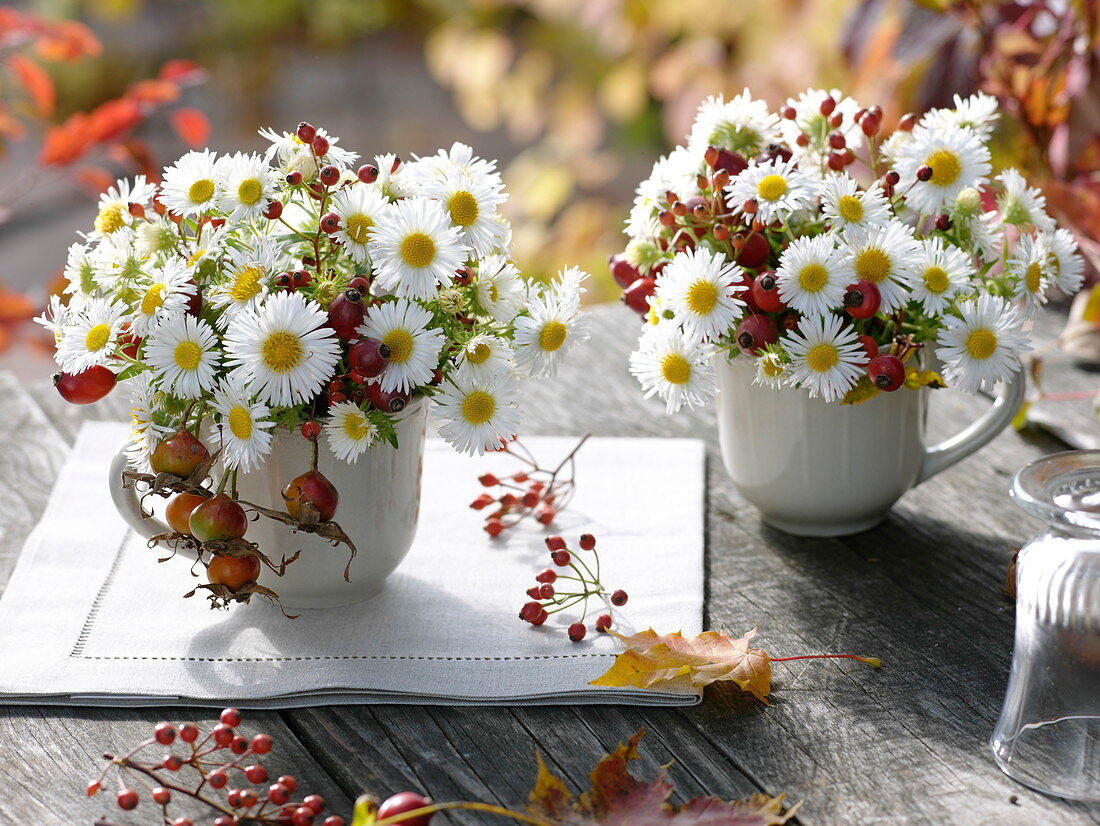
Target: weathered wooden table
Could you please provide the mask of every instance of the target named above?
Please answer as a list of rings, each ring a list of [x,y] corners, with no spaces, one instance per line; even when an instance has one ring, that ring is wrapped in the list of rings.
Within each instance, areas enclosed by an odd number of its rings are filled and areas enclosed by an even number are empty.
[[[668,762],[681,797],[703,793],[732,798],[763,791],[803,802],[796,821],[807,826],[951,824],[1100,824],[1100,810],[1043,797],[1008,780],[996,768],[986,743],[1002,700],[1012,649],[1013,605],[1000,593],[1012,551],[1040,528],[1007,499],[1010,474],[1030,460],[1065,446],[1051,438],[1006,432],[980,453],[908,494],[880,528],[844,539],[799,539],[770,530],[734,491],[717,456],[713,410],[667,417],[658,401],[643,401],[625,366],[636,329],[624,309],[597,308],[593,340],[553,386],[538,389],[524,432],[701,437],[709,444],[706,627],[741,632],[759,623],[763,645],[775,655],[848,650],[882,657],[882,670],[837,661],[778,666],[773,706],[764,707],[731,688],[712,688],[701,706],[680,711],[625,707],[461,708],[398,706],[339,707],[250,713],[245,728],[270,732],[279,743],[269,766],[294,775],[345,813],[356,794],[417,789],[438,800],[470,799],[522,806],[535,776],[535,751],[575,788],[584,786],[594,760],[641,727],[648,729],[638,770],[646,776]],[[0,707],[0,824],[87,824],[103,814],[128,823],[109,798],[85,798],[82,787],[98,771],[102,751],[138,742],[157,720],[214,719],[210,709],[137,710]],[[45,503],[53,480],[83,418],[119,416],[119,404],[83,409],[65,405],[48,386],[24,388],[0,376],[0,590]],[[987,401],[943,392],[935,397],[930,436],[945,436],[976,416]],[[1097,380],[1063,363],[1051,371],[1063,389],[1094,387]],[[455,816],[446,822],[484,823],[489,816]]]

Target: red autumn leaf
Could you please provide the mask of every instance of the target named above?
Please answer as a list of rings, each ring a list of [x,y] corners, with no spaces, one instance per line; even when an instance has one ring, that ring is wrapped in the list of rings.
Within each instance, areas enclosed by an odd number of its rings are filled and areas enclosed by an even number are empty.
[[[200,65],[190,60],[178,59],[168,60],[162,67],[158,75],[159,79],[171,82],[181,86],[189,86],[203,82],[206,77],[206,72]]]
[[[7,62],[14,72],[34,103],[38,114],[42,117],[48,117],[53,111],[56,100],[56,93],[52,78],[37,62],[18,54],[7,57]]]
[[[0,325],[15,324],[30,320],[35,314],[35,307],[28,296],[0,285]]]
[[[90,195],[95,197],[103,192],[115,182],[115,178],[105,169],[95,166],[84,166],[75,172],[74,176],[79,186]]]
[[[193,148],[204,146],[210,133],[210,124],[206,116],[200,110],[188,107],[175,109],[171,114],[170,119],[173,127],[180,138],[184,143]]]
[[[179,98],[180,94],[179,86],[175,83],[161,79],[146,79],[138,82],[131,86],[125,97],[141,104],[156,105],[173,102]]]
[[[665,769],[651,782],[640,781],[629,773],[629,763],[638,756],[637,744],[645,733],[641,730],[610,754],[604,755],[590,775],[591,788],[575,799],[562,780],[551,774],[540,758],[538,777],[526,810],[533,817],[562,826],[773,826],[786,823],[794,814],[797,806],[783,812],[783,796],[774,798],[763,794],[754,795],[747,800],[727,802],[714,797],[698,797],[677,809],[667,802],[675,788],[667,781]]]
[[[75,62],[86,58],[98,56],[102,51],[102,45],[96,37],[84,24],[74,21],[58,21],[49,24],[48,28],[43,32],[35,45],[36,51],[43,60],[54,62]]]

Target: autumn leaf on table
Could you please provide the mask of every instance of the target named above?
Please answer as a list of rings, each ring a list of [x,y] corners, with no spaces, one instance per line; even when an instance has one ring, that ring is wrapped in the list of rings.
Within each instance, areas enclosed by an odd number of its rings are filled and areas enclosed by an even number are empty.
[[[684,637],[681,633],[659,634],[652,629],[629,636],[613,633],[626,647],[605,674],[592,681],[591,685],[612,687],[665,688],[679,685],[701,688],[718,681],[729,681],[767,705],[771,687],[771,663],[803,659],[853,659],[878,668],[881,664],[878,659],[847,654],[820,654],[778,658],[770,656],[763,649],[751,647],[750,643],[759,631],[754,627],[740,638],[734,638],[720,632],[707,631],[693,637]]]

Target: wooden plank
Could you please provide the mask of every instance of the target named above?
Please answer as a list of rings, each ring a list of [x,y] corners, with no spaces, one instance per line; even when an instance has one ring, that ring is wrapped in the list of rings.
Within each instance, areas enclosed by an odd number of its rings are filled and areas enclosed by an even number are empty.
[[[211,725],[218,715],[209,709],[79,709],[59,707],[0,707],[0,812],[0,824],[28,823],[37,826],[71,826],[105,816],[122,821],[120,810],[113,804],[114,792],[88,799],[83,792],[85,784],[99,774],[103,752],[131,747],[151,736],[153,726],[160,720],[182,721],[192,719]],[[2,593],[22,544],[44,509],[52,484],[76,430],[66,426],[63,436],[9,374],[0,374],[0,420],[5,421],[5,445],[0,451],[0,495],[7,504],[0,516],[0,589]],[[312,759],[303,745],[275,712],[248,712],[242,732],[249,736],[262,730],[273,736],[277,748],[264,762],[273,777],[288,773],[298,777],[302,788],[319,793],[345,812],[351,807],[347,793]],[[202,810],[183,806],[178,814],[196,814]],[[148,812],[153,808],[147,798],[138,810]]]

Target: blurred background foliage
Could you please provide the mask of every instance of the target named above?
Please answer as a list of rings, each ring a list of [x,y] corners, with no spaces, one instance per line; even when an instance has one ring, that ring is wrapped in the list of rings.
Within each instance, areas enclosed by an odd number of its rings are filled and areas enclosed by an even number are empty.
[[[27,78],[28,44],[0,28],[0,135],[6,150],[0,168],[8,167],[0,202],[12,208],[0,230],[0,278],[23,289],[46,283],[63,262],[71,234],[91,218],[86,189],[117,173],[156,169],[193,143],[206,141],[217,150],[262,147],[255,128],[267,124],[287,129],[304,119],[327,128],[364,153],[427,153],[456,139],[473,144],[482,156],[499,158],[509,188],[519,263],[528,274],[544,275],[573,262],[595,273],[591,300],[611,299],[617,292],[606,273],[606,257],[621,246],[620,229],[637,183],[658,155],[682,139],[702,97],[749,88],[775,106],[808,86],[841,87],[865,104],[881,104],[889,127],[901,113],[951,103],[951,96],[982,88],[1000,97],[1007,113],[995,145],[999,164],[1019,164],[1045,189],[1055,211],[1076,225],[1095,263],[1100,227],[1100,76],[1097,71],[1098,26],[1096,0],[1054,0],[1042,3],[922,0],[771,0],[762,4],[705,0],[32,0],[12,7],[43,21],[70,21],[81,51],[66,60],[30,52],[28,56],[53,87],[51,106],[43,105],[42,79]],[[176,92],[136,106],[140,116],[70,160],[43,154],[57,128],[166,75]]]

